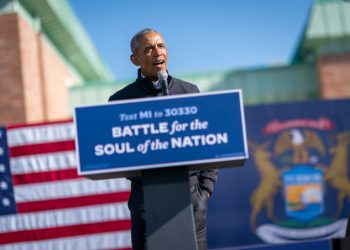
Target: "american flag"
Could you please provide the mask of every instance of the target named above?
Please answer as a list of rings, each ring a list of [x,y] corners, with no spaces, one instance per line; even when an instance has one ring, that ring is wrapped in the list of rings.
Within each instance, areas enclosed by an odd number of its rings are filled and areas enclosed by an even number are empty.
[[[94,181],[77,176],[74,137],[74,130],[72,121],[62,121],[52,123],[12,126],[0,128],[0,249],[60,249],[64,250],[97,249],[131,249],[130,230],[130,216],[127,205],[130,187],[129,182],[124,179],[114,179]]]

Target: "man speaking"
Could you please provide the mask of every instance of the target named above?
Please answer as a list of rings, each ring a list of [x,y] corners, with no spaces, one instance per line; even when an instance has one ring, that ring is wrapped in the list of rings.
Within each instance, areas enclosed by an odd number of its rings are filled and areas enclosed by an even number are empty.
[[[167,62],[168,58],[166,45],[160,33],[152,29],[144,29],[135,34],[131,40],[131,54],[130,59],[133,64],[139,67],[136,80],[110,97],[109,101],[138,98],[153,97],[165,95],[173,95],[191,93],[198,93],[199,91],[196,85],[180,80],[168,75],[167,68]],[[191,197],[194,212],[198,249],[207,249],[206,228],[207,201],[212,192],[217,179],[217,170],[207,170],[205,171],[193,171],[189,172],[189,178]],[[131,230],[132,246],[134,250],[146,249],[145,211],[143,193],[142,177],[134,177],[129,179],[131,180],[131,192],[128,203],[131,214]]]

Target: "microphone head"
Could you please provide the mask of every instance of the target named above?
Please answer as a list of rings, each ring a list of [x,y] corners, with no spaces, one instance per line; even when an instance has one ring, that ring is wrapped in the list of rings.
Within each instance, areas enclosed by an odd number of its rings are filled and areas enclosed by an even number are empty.
[[[168,76],[168,73],[165,71],[159,71],[157,74],[158,80],[167,80]]]

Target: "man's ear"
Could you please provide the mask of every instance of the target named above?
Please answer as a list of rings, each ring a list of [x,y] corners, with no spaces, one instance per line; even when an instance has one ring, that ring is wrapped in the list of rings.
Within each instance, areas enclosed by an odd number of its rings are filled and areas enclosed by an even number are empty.
[[[130,54],[130,59],[132,63],[136,66],[140,66],[140,64],[136,55],[132,54],[131,56]]]

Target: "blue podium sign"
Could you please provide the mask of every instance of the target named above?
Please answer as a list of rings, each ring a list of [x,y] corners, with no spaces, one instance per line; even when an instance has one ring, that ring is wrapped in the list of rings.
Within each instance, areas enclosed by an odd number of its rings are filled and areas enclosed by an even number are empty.
[[[141,170],[188,165],[190,170],[241,166],[248,157],[242,97],[241,90],[158,97],[118,101],[100,105],[76,107],[74,115],[74,123],[76,127],[76,149],[78,156],[78,174],[95,179],[113,177],[129,177],[139,175]]]

